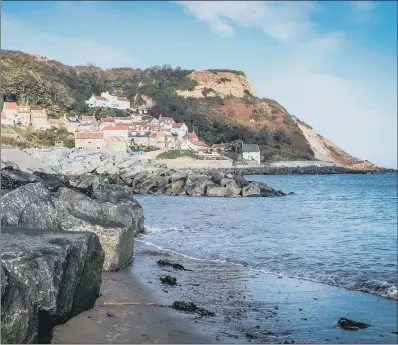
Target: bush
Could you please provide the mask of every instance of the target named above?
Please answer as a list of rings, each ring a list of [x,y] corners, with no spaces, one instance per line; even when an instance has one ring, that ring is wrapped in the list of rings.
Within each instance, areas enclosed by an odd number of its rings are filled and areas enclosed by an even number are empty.
[[[187,150],[170,150],[172,151],[167,151],[160,154],[155,158],[160,159],[175,159],[183,157],[190,157],[196,159],[204,159],[195,152]]]

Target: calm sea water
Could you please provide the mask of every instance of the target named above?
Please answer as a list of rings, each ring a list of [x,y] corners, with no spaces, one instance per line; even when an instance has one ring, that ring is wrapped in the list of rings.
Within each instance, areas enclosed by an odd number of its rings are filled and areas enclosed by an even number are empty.
[[[248,176],[249,180],[263,181],[273,187],[286,192],[294,191],[296,195],[279,198],[204,198],[155,196],[141,196],[137,198],[144,208],[146,226],[150,232],[144,236],[144,241],[199,259],[223,260],[243,265],[248,268],[293,277],[297,277],[354,290],[368,292],[397,300],[397,174],[380,175],[269,176]]]

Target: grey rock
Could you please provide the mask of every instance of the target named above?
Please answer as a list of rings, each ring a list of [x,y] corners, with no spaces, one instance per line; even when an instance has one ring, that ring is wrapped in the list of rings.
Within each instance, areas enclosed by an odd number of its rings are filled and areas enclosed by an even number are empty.
[[[93,307],[95,301],[98,297],[101,283],[101,274],[104,257],[98,238],[95,234],[87,232],[77,233],[50,230],[2,228],[1,276],[2,280],[1,298],[2,302],[1,319],[1,343],[47,343],[51,340],[52,330],[55,325],[61,324],[78,314]]]
[[[2,212],[1,225],[19,228],[24,227],[44,229],[49,228],[55,230],[60,229],[68,231],[90,231],[97,234],[105,253],[104,270],[117,270],[128,262],[133,255],[134,243],[134,237],[143,230],[143,224],[144,218],[142,209],[138,202],[124,192],[114,190],[115,195],[111,195],[109,191],[105,196],[109,199],[110,195],[114,198],[113,202],[95,200],[79,192],[64,187],[60,187],[57,193],[50,193],[42,183],[32,183],[19,188],[8,193],[2,197],[1,202]]]
[[[243,176],[239,175],[235,175],[234,178],[235,181],[239,188],[241,188],[245,187],[249,185],[249,183]]]
[[[18,170],[14,170],[14,169],[9,168],[7,169],[2,169],[1,172],[1,188],[4,189],[14,189],[27,184],[36,182],[40,181],[40,178],[32,174]]]
[[[224,178],[224,174],[219,171],[216,169],[211,169],[209,173],[209,174],[211,177],[212,181],[218,185],[222,184],[221,183],[221,180]]]
[[[227,192],[226,188],[225,187],[221,187],[214,185],[215,186],[208,185],[207,188],[206,192],[206,196],[215,197],[225,197]]]
[[[226,191],[225,196],[230,197],[240,197],[242,193],[242,188],[240,188],[234,183],[229,183],[226,187]]]
[[[170,179],[172,182],[180,180],[184,180],[185,178],[185,181],[188,177],[188,174],[186,172],[180,171],[178,171],[170,175]]]
[[[243,197],[252,196],[261,196],[261,192],[260,188],[257,184],[251,183],[242,189],[242,195]]]

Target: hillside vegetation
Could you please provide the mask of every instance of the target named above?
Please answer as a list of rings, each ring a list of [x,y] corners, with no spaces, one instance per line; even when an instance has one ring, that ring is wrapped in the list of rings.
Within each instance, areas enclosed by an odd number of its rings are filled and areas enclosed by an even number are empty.
[[[89,115],[93,114],[98,118],[108,116],[127,116],[128,111],[88,109],[83,101],[93,94],[98,95],[104,91],[127,96],[130,101],[140,103],[141,95],[151,96],[157,102],[151,109],[151,115],[157,117],[161,114],[173,117],[175,121],[186,123],[190,131],[194,130],[200,138],[209,144],[233,142],[238,140],[259,145],[263,156],[267,160],[278,159],[311,160],[315,158],[312,147],[297,124],[299,120],[291,116],[286,109],[274,100],[258,98],[254,87],[248,80],[243,72],[230,70],[214,69],[201,72],[172,67],[168,65],[156,66],[145,69],[123,68],[104,70],[94,66],[70,66],[38,56],[16,51],[1,51],[0,55],[1,101],[17,101],[21,104],[36,105],[47,109],[51,117]],[[346,156],[344,161],[346,165],[350,164],[350,156]]]

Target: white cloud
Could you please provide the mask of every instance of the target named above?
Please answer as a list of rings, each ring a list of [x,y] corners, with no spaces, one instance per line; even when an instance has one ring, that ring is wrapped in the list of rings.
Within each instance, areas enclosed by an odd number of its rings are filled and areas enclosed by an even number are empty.
[[[370,19],[378,5],[376,1],[350,1],[350,6],[353,13],[354,17],[357,21],[366,21]]]
[[[103,68],[132,66],[137,65],[137,60],[133,58],[127,50],[117,48],[90,40],[84,37],[71,37],[39,32],[32,27],[3,12],[1,26],[1,36],[2,46],[12,50],[20,50],[24,52],[33,54],[37,53],[50,59],[57,60],[69,65],[83,65],[90,63]]]
[[[226,21],[230,21],[237,25],[259,27],[270,36],[278,40],[285,41],[293,39],[297,39],[307,34],[311,31],[311,23],[308,19],[308,15],[312,13],[317,6],[315,2],[299,2],[301,3],[270,1],[233,1],[229,2],[211,1],[174,1],[184,8],[186,12],[192,14],[200,20],[210,25],[214,32],[227,37],[233,37],[234,27]]]
[[[268,2],[177,2],[189,13],[211,26],[220,22],[229,26],[229,32],[233,33],[239,26],[256,27],[264,31],[264,41],[259,43],[267,47],[268,52],[263,65],[259,65],[252,74],[252,80],[257,87],[259,95],[274,98],[287,108],[290,112],[313,126],[316,131],[333,141],[351,154],[383,166],[397,167],[397,105],[396,56],[385,56],[355,44],[345,32],[328,32],[320,34],[311,18],[320,5],[316,3]],[[374,10],[374,4],[364,4],[354,5],[357,12],[370,13]]]

